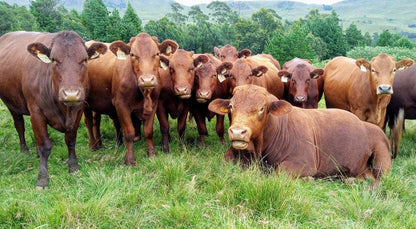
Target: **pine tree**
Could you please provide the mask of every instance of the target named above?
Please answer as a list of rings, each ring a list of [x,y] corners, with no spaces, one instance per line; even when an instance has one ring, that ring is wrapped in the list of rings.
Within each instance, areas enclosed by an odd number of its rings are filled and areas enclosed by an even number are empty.
[[[103,41],[103,42],[107,41],[107,30],[109,22],[109,17],[107,9],[102,0],[86,0],[84,3],[83,10],[81,16],[83,23],[92,37],[91,38],[98,41]]]
[[[135,36],[142,31],[141,21],[140,19],[129,2],[127,8],[127,9],[121,21],[121,29],[120,31],[121,39],[126,42],[129,42],[130,38]]]

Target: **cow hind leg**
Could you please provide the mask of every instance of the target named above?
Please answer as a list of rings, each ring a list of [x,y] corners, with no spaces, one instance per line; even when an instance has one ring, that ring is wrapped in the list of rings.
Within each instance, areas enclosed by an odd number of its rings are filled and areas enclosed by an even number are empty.
[[[222,115],[216,115],[217,119],[216,128],[217,135],[218,135],[222,144],[224,144],[225,143],[224,138],[224,116]]]
[[[389,141],[390,139],[390,145],[392,152],[392,158],[396,158],[398,153],[402,135],[404,123],[404,110],[402,109],[400,109],[397,116],[394,121],[394,125],[392,126],[388,125],[390,126],[390,136]]]
[[[382,141],[378,142],[376,142],[373,150],[373,154],[371,158],[370,158],[372,166],[371,167],[373,175],[376,181],[380,180],[381,176],[382,176],[390,171],[391,167],[392,161],[389,151],[388,142],[387,144]]]
[[[14,122],[14,124],[15,128],[18,133],[19,138],[20,142],[20,148],[22,153],[29,153],[29,150],[27,144],[25,140],[25,131],[24,120],[23,115],[12,112],[11,112]]]
[[[113,118],[112,117],[113,124],[115,128],[116,134],[116,146],[119,147],[123,145],[123,136],[122,132],[121,125],[117,117]]]

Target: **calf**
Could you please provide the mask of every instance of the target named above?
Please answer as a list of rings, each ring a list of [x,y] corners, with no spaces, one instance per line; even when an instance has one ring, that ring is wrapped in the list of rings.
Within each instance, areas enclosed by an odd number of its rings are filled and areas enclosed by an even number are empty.
[[[88,90],[87,64],[89,59],[95,58],[107,51],[106,46],[101,43],[94,43],[87,49],[83,40],[77,33],[70,31],[62,31],[58,33],[14,32],[3,35],[0,39],[0,96],[12,115],[16,129],[19,135],[21,150],[26,151],[28,150],[24,134],[25,130],[23,115],[30,115],[33,130],[37,146],[37,152],[40,159],[40,167],[36,186],[43,189],[49,185],[48,160],[52,147],[47,128],[48,124],[53,128],[65,134],[65,142],[68,148],[69,159],[68,164],[70,173],[78,172],[78,163],[75,151],[76,137],[79,124]]]
[[[379,180],[381,176],[389,171],[391,167],[391,163],[388,140],[382,130],[375,125],[359,120],[354,114],[338,109],[303,109],[291,106],[288,102],[278,99],[263,88],[254,85],[236,86],[232,100],[217,99],[210,103],[209,110],[223,115],[231,111],[232,122],[228,132],[232,147],[225,153],[225,158],[235,160],[241,150],[245,153],[251,153],[255,159],[262,160],[269,165],[285,171],[291,175],[303,177],[307,176],[322,177],[336,175],[369,178]]]

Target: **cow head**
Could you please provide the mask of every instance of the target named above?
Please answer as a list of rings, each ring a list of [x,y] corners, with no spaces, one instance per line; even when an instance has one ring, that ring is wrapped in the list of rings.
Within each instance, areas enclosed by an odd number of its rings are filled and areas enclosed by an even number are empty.
[[[398,69],[404,69],[412,65],[415,62],[411,59],[404,59],[398,62],[396,62],[394,58],[385,54],[380,54],[375,57],[369,62],[364,59],[356,59],[356,65],[362,70],[360,71],[369,72],[370,79],[372,84],[376,91],[376,94],[393,94],[393,90],[392,86],[395,74]]]
[[[134,37],[131,38],[128,45],[121,41],[115,41],[110,45],[110,49],[119,60],[130,60],[133,71],[137,79],[138,86],[144,89],[149,89],[158,86],[159,82],[159,69],[168,65],[168,61],[167,58],[159,54],[170,55],[176,51],[178,47],[177,43],[171,40],[166,40],[159,44],[156,37],[152,37],[146,33],[141,33]]]
[[[218,83],[222,83],[222,80],[217,79],[217,67],[222,63],[218,59],[214,57],[210,54],[204,54],[208,56],[209,61],[200,67],[195,70],[195,96],[198,103],[204,103],[210,100],[216,88]]]
[[[243,86],[239,86],[234,89],[233,97],[230,99],[215,99],[208,106],[209,110],[218,114],[223,115],[231,112],[232,120],[231,124],[228,130],[229,138],[233,148],[241,150],[254,150],[247,147],[253,142],[256,149],[256,142],[262,142],[263,132],[268,119],[269,115],[274,115],[278,116],[283,115],[291,111],[292,107],[289,103],[279,99],[267,92],[265,88],[254,85],[245,85]]]
[[[182,49],[178,49],[174,54],[170,56],[169,61],[169,70],[172,80],[174,93],[182,99],[189,99],[193,90],[195,74],[195,70],[199,68],[208,61],[208,57],[204,55],[200,55],[194,58],[193,56],[193,52],[186,51]]]
[[[257,65],[245,59],[238,59],[232,63],[228,62],[223,62],[217,69],[218,77],[230,77],[230,86],[232,91],[236,86],[246,85],[247,84],[252,84],[254,77],[260,77],[264,75],[269,69],[265,66],[261,65]]]
[[[305,103],[308,99],[309,88],[311,80],[316,79],[323,75],[324,71],[323,69],[315,69],[313,70],[304,64],[298,64],[291,72],[284,70],[278,71],[278,75],[281,79],[281,81],[288,84],[289,90],[288,92],[290,97],[292,97],[294,102],[301,103]]]
[[[87,65],[89,59],[98,58],[100,54],[104,54],[107,50],[107,47],[102,43],[98,42],[94,43],[88,48],[85,46],[84,41],[79,35],[71,31],[63,31],[56,34],[51,43],[50,48],[41,43],[33,43],[28,45],[26,50],[41,61],[49,65],[52,82],[54,90],[57,94],[58,100],[66,106],[78,106],[84,102],[88,88]]]
[[[244,49],[239,52],[237,50],[235,47],[228,44],[220,48],[214,47],[214,52],[217,57],[222,61],[232,62],[238,59],[239,58],[243,58],[247,57],[251,55],[251,51],[248,49]]]

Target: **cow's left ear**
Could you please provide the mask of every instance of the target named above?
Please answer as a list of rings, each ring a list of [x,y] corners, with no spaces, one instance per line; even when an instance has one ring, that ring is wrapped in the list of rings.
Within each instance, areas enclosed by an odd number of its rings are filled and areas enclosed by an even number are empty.
[[[406,59],[403,59],[398,62],[396,62],[395,66],[397,70],[402,70],[407,68],[413,65],[414,64],[414,60],[413,60],[409,58],[404,58]]]
[[[367,60],[363,59],[358,59],[356,60],[356,64],[360,69],[360,70],[364,72],[371,71],[371,65]]]
[[[126,60],[126,55],[129,55],[130,53],[131,47],[123,42],[124,41],[115,41],[111,43],[110,47],[109,47],[113,54],[116,55],[119,60]]]
[[[264,66],[259,66],[255,68],[252,71],[252,75],[258,77],[262,76],[264,74],[268,71],[268,68]]]
[[[245,58],[251,56],[251,50],[247,49],[245,49],[241,50],[238,54],[238,58]]]
[[[289,113],[291,110],[292,112],[292,105],[289,103],[283,100],[275,100],[271,102],[268,109],[271,114],[276,116],[280,116]]]
[[[224,115],[230,112],[229,106],[230,100],[228,99],[216,99],[209,103],[208,109],[212,112],[222,115]]]
[[[167,70],[169,65],[169,61],[168,58],[164,57],[165,56],[160,56],[160,67],[165,70]]]
[[[278,73],[278,76],[281,80],[281,82],[286,83],[289,81],[287,80],[291,78],[291,73],[288,73],[290,72],[284,70],[280,70]]]
[[[196,58],[194,60],[194,67],[198,68],[202,66],[202,64],[204,64],[208,62],[208,57],[206,55],[202,54],[200,55]]]
[[[104,55],[105,54],[107,50],[107,46],[104,44],[100,42],[94,42],[87,50],[87,52],[89,59],[93,59],[98,58],[100,55]]]
[[[176,51],[179,47],[179,46],[175,41],[169,39],[165,40],[159,45],[159,47],[160,53],[168,56],[176,52]]]
[[[324,70],[322,69],[316,69],[314,70],[310,73],[311,80],[312,79],[316,79],[323,75],[324,74]]]
[[[40,60],[45,63],[49,63],[53,62],[50,59],[50,49],[41,43],[32,43],[27,46],[27,51]]]

